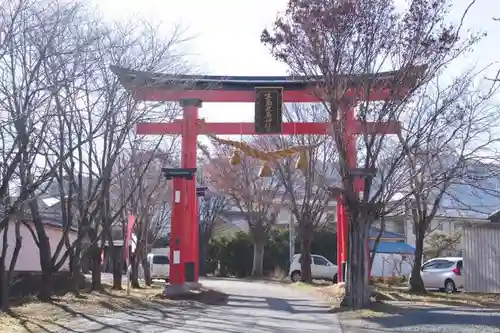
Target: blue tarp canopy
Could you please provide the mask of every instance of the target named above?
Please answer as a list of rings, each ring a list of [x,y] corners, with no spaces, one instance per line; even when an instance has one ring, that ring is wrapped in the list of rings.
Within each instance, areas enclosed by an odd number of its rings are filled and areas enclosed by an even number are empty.
[[[380,253],[391,253],[404,254],[413,255],[415,250],[415,248],[409,245],[405,242],[386,242],[383,241],[379,242],[375,252]],[[370,249],[373,253],[374,242],[372,239],[370,242]]]
[[[381,237],[382,238],[394,240],[404,240],[405,238],[404,234],[397,233],[388,231],[383,231]],[[370,231],[370,238],[377,238],[380,232],[380,229],[376,227],[372,227]]]

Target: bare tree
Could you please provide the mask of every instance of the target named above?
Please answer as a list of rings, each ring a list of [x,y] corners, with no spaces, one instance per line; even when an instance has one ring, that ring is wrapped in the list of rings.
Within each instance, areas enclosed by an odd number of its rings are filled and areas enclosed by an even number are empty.
[[[381,189],[378,200],[379,204],[379,209],[375,214],[374,226],[378,228],[378,232],[375,237],[371,236],[370,244],[372,243],[369,265],[369,271],[371,272],[376,253],[376,250],[385,231],[386,231],[387,221],[397,219],[401,222],[406,223],[406,205],[409,199],[409,194],[404,194],[408,184],[408,173],[401,160],[401,149],[397,140],[388,140],[385,142],[386,148],[381,153],[377,166],[379,170],[378,174],[373,181],[378,185],[373,187]]]
[[[311,244],[316,230],[324,226],[325,220],[325,212],[328,208],[329,202],[333,200],[327,188],[339,180],[337,165],[330,162],[335,156],[333,140],[325,140],[323,136],[311,135],[293,135],[276,137],[260,138],[259,145],[263,147],[268,151],[296,146],[312,147],[306,150],[307,164],[305,170],[296,169],[298,160],[291,158],[276,161],[274,177],[284,190],[284,206],[290,211],[298,225],[298,232],[301,243],[301,281],[312,282],[311,267]],[[287,120],[298,122],[323,122],[327,121],[325,113],[319,108],[314,106],[309,107],[294,105],[285,111]]]
[[[262,178],[258,176],[259,161],[247,157],[242,160],[240,165],[233,167],[230,165],[227,158],[222,154],[217,158],[213,158],[209,165],[205,166],[205,171],[208,179],[215,189],[228,196],[231,205],[244,213],[249,227],[249,233],[254,245],[254,251],[252,275],[256,277],[263,277],[263,269],[264,247],[268,240],[270,230],[275,223],[279,212],[281,200],[280,187],[279,183],[273,178]]]
[[[116,165],[118,173],[115,178],[112,192],[117,199],[117,209],[124,205],[122,221],[127,221],[127,213],[135,216],[134,232],[136,241],[135,249],[131,257],[131,283],[134,288],[139,287],[138,276],[138,266],[142,265],[146,283],[151,284],[149,265],[147,261],[148,245],[153,243],[159,234],[166,231],[166,225],[170,215],[171,191],[169,183],[163,175],[161,169],[171,163],[171,155],[176,152],[171,145],[167,150],[161,149],[143,151],[138,147],[132,147],[129,153],[122,153]],[[121,276],[121,266],[118,272]]]
[[[199,207],[198,211],[199,217],[199,269],[200,275],[206,275],[206,261],[208,257],[209,243],[213,235],[214,228],[217,221],[221,214],[229,209],[230,201],[224,193],[219,193],[210,182],[205,173],[205,169],[202,167],[200,172],[197,176],[197,181],[200,186],[206,186],[206,193],[199,200]],[[198,146],[203,154],[198,160],[198,165],[202,166],[210,163],[210,154],[208,148],[204,145],[198,142]]]
[[[476,210],[481,207],[474,207],[469,203],[461,203],[454,195],[455,189],[458,185],[462,191],[476,187],[486,178],[493,177],[488,171],[488,164],[483,158],[488,155],[490,161],[498,159],[490,150],[499,140],[495,133],[500,125],[497,107],[492,107],[488,101],[494,91],[487,95],[474,86],[474,82],[478,75],[471,70],[453,79],[450,84],[445,85],[436,80],[427,85],[407,115],[407,126],[400,137],[406,159],[406,169],[409,175],[408,188],[411,212],[416,238],[415,264],[412,271],[411,290],[415,292],[426,292],[420,275],[424,245],[424,239],[431,227],[431,223],[437,214],[441,214],[442,209],[458,204],[457,208],[462,209]]]
[[[159,147],[162,137],[151,140],[131,138],[130,134],[136,123],[153,119],[157,121],[173,119],[178,110],[172,106],[146,105],[133,100],[130,93],[123,88],[116,77],[109,69],[110,63],[147,70],[152,69],[163,71],[174,68],[176,72],[182,65],[180,57],[171,50],[181,42],[181,30],[174,30],[168,39],[159,36],[156,27],[145,25],[116,25],[110,26],[86,16],[72,17],[74,29],[64,35],[64,45],[76,45],[72,53],[64,53],[46,62],[45,73],[53,85],[51,92],[52,107],[59,111],[53,127],[48,130],[47,148],[54,158],[51,163],[57,168],[56,181],[59,185],[57,193],[61,199],[61,215],[65,226],[78,228],[78,236],[74,243],[62,238],[56,251],[63,251],[68,256],[72,254],[72,271],[79,275],[82,256],[91,259],[92,285],[94,289],[101,289],[101,251],[106,241],[115,259],[114,288],[121,288],[123,257],[120,250],[114,246],[111,228],[117,221],[121,221],[132,195],[119,206],[113,205],[112,188],[114,178],[130,166],[121,164],[122,170],[117,170],[117,161],[121,153],[128,147],[144,142],[143,146],[153,150]],[[62,158],[71,146],[79,148],[68,158]],[[136,187],[141,183],[140,179],[135,183]]]
[[[425,239],[424,243],[423,256],[427,259],[434,258],[443,255],[443,251],[455,251],[456,247],[461,241],[461,233],[457,231],[454,231],[450,233],[444,232],[440,230],[435,230],[428,235]]]
[[[320,81],[325,94],[318,96],[331,120],[337,122],[332,131],[339,157],[340,175],[342,180],[343,194],[349,216],[348,273],[344,304],[354,308],[364,307],[369,300],[367,273],[366,245],[371,225],[379,210],[380,194],[384,185],[373,183],[373,178],[366,178],[362,198],[354,191],[353,178],[349,176],[347,149],[343,131],[347,121],[347,115],[342,105],[353,103],[358,106],[357,118],[362,121],[402,120],[403,108],[410,103],[412,94],[424,83],[429,81],[439,71],[475,43],[479,37],[460,38],[461,23],[457,26],[445,24],[449,3],[445,0],[430,1],[420,0],[411,1],[406,8],[396,7],[394,0],[318,1],[293,0],[288,2],[287,10],[278,16],[271,32],[265,30],[260,39],[268,46],[275,57],[288,65],[293,74],[302,75]],[[374,169],[383,156],[386,135],[370,135],[367,129],[363,137],[363,159],[361,168]],[[370,93],[382,76],[389,79],[382,83],[392,95],[383,102],[370,101]],[[401,162],[401,158],[394,158],[392,171]],[[346,91],[350,91],[352,98],[346,96]]]
[[[0,310],[7,311],[9,306],[8,301],[12,272],[15,267],[22,244],[22,239],[20,231],[22,222],[18,214],[24,198],[25,200],[35,188],[21,189],[17,199],[12,199],[9,189],[12,182],[19,179],[19,167],[22,155],[18,149],[22,138],[15,128],[13,120],[16,113],[11,109],[5,109],[6,104],[10,106],[8,97],[1,92],[0,99],[3,111],[0,115],[0,137],[2,143],[0,147],[0,164],[2,180],[0,186],[0,245]],[[0,19],[2,23],[0,27],[0,60],[5,60],[20,28],[19,19],[20,14],[26,9],[24,3],[13,3],[10,7],[0,7]],[[12,223],[14,227],[14,245],[12,241]],[[3,72],[2,79],[8,78]],[[26,146],[25,150],[32,146]],[[6,63],[2,62],[3,68]]]
[[[43,220],[39,212],[38,201],[40,191],[36,191],[56,174],[56,168],[47,145],[46,135],[58,113],[51,106],[53,83],[47,79],[45,65],[53,59],[65,54],[74,52],[73,44],[67,43],[64,48],[60,42],[69,29],[69,23],[75,16],[78,6],[72,5],[58,7],[51,4],[26,1],[17,1],[2,8],[2,22],[9,28],[8,39],[3,40],[0,62],[2,69],[2,76],[0,80],[0,99],[4,113],[3,117],[6,122],[2,128],[5,161],[3,173],[7,177],[3,179],[6,191],[9,185],[17,183],[20,189],[17,200],[10,207],[2,228],[8,225],[10,213],[19,209],[18,217],[29,230],[40,250],[40,262],[44,287],[40,292],[39,298],[46,300],[50,297],[53,267],[62,265],[64,258],[59,258],[58,254],[52,255],[49,239],[45,231]],[[73,153],[74,147],[70,146],[59,158],[64,159]],[[16,237],[16,249],[21,239],[18,233]],[[15,266],[15,262],[11,262],[11,267]],[[20,231],[18,225],[15,233]],[[3,240],[9,241],[6,235]],[[9,246],[4,243],[4,248]]]

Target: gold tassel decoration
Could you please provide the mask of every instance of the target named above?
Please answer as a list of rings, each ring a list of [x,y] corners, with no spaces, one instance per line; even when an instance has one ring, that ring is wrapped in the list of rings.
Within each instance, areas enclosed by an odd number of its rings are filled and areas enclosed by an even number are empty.
[[[262,166],[259,171],[259,177],[263,177],[261,178],[267,177],[271,177],[273,173],[271,168],[268,162],[264,162]]]
[[[305,151],[301,151],[299,154],[299,157],[295,165],[296,169],[304,171],[307,169],[308,163],[306,153]]]
[[[241,164],[242,160],[241,151],[239,150],[234,150],[230,158],[230,164],[233,166]]]

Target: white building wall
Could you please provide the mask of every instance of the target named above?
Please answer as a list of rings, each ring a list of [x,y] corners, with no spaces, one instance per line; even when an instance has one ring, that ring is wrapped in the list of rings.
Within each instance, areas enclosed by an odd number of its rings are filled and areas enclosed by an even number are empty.
[[[440,230],[447,233],[451,234],[457,232],[461,234],[461,238],[459,243],[454,247],[459,251],[463,251],[465,246],[464,241],[464,233],[463,228],[464,224],[469,223],[480,224],[485,223],[489,223],[489,221],[485,219],[473,219],[458,217],[435,217],[430,226],[428,232],[428,234],[436,230]],[[408,217],[405,223],[405,229],[406,241],[410,246],[415,246],[416,239],[415,232],[412,218]]]
[[[22,246],[16,262],[15,271],[41,271],[39,259],[39,250],[30,231],[25,225],[21,225],[20,232],[22,239]],[[62,236],[62,229],[46,226],[45,230],[50,242],[52,254],[54,254]],[[15,245],[15,223],[10,223],[8,230],[8,245],[6,259],[5,263],[8,268],[10,266]],[[67,258],[60,270],[69,270],[69,258]],[[70,232],[69,238],[72,243],[76,238],[76,233]],[[0,238],[0,252],[3,245],[3,232]],[[61,258],[64,253],[64,247],[60,252],[58,258]]]
[[[374,259],[371,272],[371,276],[376,277],[406,276],[410,276],[413,263],[413,257],[411,256],[398,254],[394,254],[376,253]]]
[[[403,221],[405,220],[401,217],[395,216],[390,216],[392,217],[387,217],[385,220],[385,231],[397,233],[404,234],[405,230]],[[373,226],[377,228],[381,228],[381,222],[376,220],[373,224]]]

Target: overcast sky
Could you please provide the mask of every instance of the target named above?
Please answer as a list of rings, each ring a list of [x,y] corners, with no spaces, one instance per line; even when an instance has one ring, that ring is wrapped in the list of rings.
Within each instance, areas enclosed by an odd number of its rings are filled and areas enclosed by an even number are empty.
[[[101,13],[111,19],[127,19],[141,17],[157,22],[161,22],[167,27],[178,23],[187,28],[190,35],[194,36],[187,50],[202,71],[208,74],[229,75],[286,75],[286,66],[275,61],[259,40],[261,31],[272,23],[278,11],[284,10],[288,0],[253,0],[249,1],[223,0],[92,0],[99,6]],[[492,16],[500,16],[500,0],[477,0],[465,23],[465,27],[474,31],[483,30],[491,33],[472,53],[453,66],[452,71],[458,72],[463,68],[478,63],[480,67],[500,60],[500,47],[498,47],[498,31],[500,31],[500,22],[493,22]],[[233,122],[253,120],[253,104],[228,104],[212,103],[203,105],[200,115],[210,121],[227,121]],[[457,20],[469,1],[465,0],[455,0],[451,15]]]

